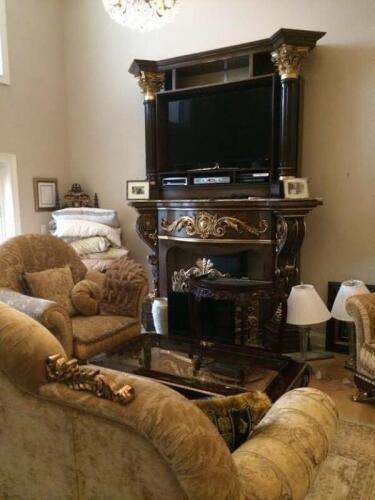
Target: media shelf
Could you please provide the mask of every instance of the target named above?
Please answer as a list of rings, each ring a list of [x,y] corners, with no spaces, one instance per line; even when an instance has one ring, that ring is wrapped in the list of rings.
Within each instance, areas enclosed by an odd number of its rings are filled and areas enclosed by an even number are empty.
[[[300,104],[300,69],[302,61],[325,33],[316,31],[295,30],[282,28],[268,38],[223,48],[156,61],[135,59],[129,70],[137,78],[144,95],[146,146],[146,174],[151,186],[151,198],[170,198],[171,189],[183,197],[189,197],[193,192],[198,196],[207,192],[213,197],[234,195],[237,188],[241,197],[246,189],[250,194],[278,197],[282,195],[282,177],[299,175],[298,154]],[[203,165],[218,162],[222,167],[232,163],[241,166],[258,159],[260,163],[267,157],[270,165],[268,182],[246,182],[232,173],[229,184],[215,183],[202,187],[193,184],[188,173],[185,186],[163,186],[163,171],[180,170],[173,167],[179,164],[186,164],[188,168],[196,164]],[[261,88],[269,86],[272,91],[269,97],[262,95]],[[184,152],[190,158],[176,158],[179,151],[185,147]],[[213,150],[212,138],[216,140],[217,152]],[[189,112],[193,121],[188,127]],[[227,149],[233,144],[232,156]],[[181,138],[186,130],[186,142]],[[196,118],[200,112],[202,120]]]
[[[176,68],[167,71],[165,76],[166,80],[164,91],[182,89],[186,89],[203,85],[214,84],[227,83],[244,80],[254,77],[259,76],[269,75],[274,73],[274,67],[269,56],[269,52],[259,52],[259,53],[240,55],[235,55],[231,57],[226,56],[221,59],[209,62]]]
[[[207,192],[212,194],[212,191],[220,191],[222,197],[246,197],[255,189],[258,195],[267,193],[269,189],[270,177],[269,168],[250,168],[246,169],[226,168],[217,168],[219,169],[202,170],[198,170],[181,173],[182,172],[163,172],[159,174],[158,182],[161,192],[159,198],[164,197],[168,199],[175,196],[179,198],[181,194],[185,194],[189,191],[189,197],[194,198],[199,198]]]

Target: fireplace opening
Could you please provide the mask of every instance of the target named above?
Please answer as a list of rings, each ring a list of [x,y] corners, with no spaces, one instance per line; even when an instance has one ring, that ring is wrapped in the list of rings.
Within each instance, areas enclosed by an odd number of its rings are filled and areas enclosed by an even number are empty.
[[[199,325],[199,338],[210,340],[221,343],[238,344],[253,346],[262,346],[263,340],[264,325],[269,324],[273,317],[279,304],[278,299],[265,297],[251,301],[244,306],[239,304],[235,293],[228,299],[202,297],[199,301],[199,319],[197,320],[193,303],[195,299],[189,291],[191,278],[206,276],[214,280],[223,280],[239,286],[243,284],[250,286],[258,280],[264,283],[269,283],[258,279],[263,271],[256,252],[252,250],[248,250],[235,253],[200,255],[194,252],[179,248],[172,248],[168,255],[168,294],[169,334],[186,337],[197,336],[197,321]]]

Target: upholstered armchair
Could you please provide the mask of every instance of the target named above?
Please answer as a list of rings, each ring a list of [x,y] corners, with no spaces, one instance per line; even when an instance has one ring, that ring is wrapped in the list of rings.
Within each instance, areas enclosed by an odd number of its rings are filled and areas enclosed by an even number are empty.
[[[356,361],[354,369],[354,380],[359,392],[352,398],[357,401],[375,399],[375,293],[354,296],[349,299],[346,306],[349,314],[354,318],[356,334]]]
[[[86,278],[96,282],[100,288],[104,288],[106,276],[100,273],[89,272],[76,253],[67,243],[60,239],[49,235],[30,234],[15,237],[0,245],[0,300],[35,319],[53,333],[63,347],[68,357],[74,356],[80,359],[85,360],[99,353],[116,349],[128,339],[139,334],[141,327],[140,321],[143,299],[148,290],[147,279],[142,267],[129,259],[123,259],[114,271],[114,282],[121,286],[128,287],[132,313],[118,311],[120,307],[112,307],[118,312],[89,316],[75,315],[70,317],[66,309],[55,302],[30,296],[25,293],[24,273],[31,273],[55,268],[70,267],[74,284]],[[111,305],[118,306],[116,293],[111,292],[107,298],[107,310],[111,311]]]
[[[336,430],[337,416],[332,400],[322,392],[309,388],[296,389],[286,394],[275,403],[257,427],[252,437],[231,454],[224,440],[209,419],[195,404],[173,390],[150,379],[106,369],[94,370],[91,365],[81,365],[63,360],[68,356],[63,346],[53,334],[34,319],[4,304],[0,304],[0,411],[3,430],[0,434],[0,498],[86,499],[173,500],[198,500],[303,499],[313,483],[317,469],[325,458]]]

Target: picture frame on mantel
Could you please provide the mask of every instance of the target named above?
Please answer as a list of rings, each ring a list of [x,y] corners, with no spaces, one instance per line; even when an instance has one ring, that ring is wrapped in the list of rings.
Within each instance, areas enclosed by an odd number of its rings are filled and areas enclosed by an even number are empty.
[[[148,200],[150,197],[150,184],[148,180],[143,181],[139,181],[127,180],[127,200]]]
[[[309,197],[309,192],[308,179],[304,178],[288,177],[283,180],[284,192],[284,197],[287,199],[305,199]]]
[[[34,198],[35,211],[52,211],[58,209],[58,180],[55,178],[33,178]]]

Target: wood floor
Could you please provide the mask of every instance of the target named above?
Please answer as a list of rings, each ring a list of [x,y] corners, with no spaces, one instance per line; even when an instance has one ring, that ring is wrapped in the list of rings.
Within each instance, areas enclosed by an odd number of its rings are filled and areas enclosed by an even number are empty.
[[[313,371],[310,381],[310,386],[318,388],[330,395],[335,402],[340,415],[342,418],[356,422],[375,425],[375,403],[359,403],[353,402],[351,398],[355,391],[352,372],[344,368],[344,363],[347,356],[340,354],[335,354],[333,359],[324,360],[309,362]]]

